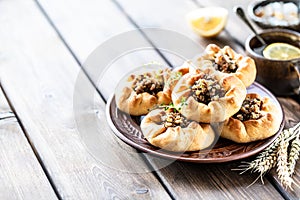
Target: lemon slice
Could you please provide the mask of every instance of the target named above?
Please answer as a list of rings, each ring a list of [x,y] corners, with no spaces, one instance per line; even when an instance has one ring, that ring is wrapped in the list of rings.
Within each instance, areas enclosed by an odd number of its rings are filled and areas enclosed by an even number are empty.
[[[300,58],[300,49],[292,45],[285,43],[273,43],[269,45],[263,50],[263,56],[269,59],[278,60],[288,60],[298,58]]]
[[[204,7],[206,8],[202,8],[194,10],[188,13],[186,16],[188,22],[194,31],[201,36],[206,37],[213,37],[218,35],[224,28],[227,22],[228,14],[228,13],[227,9],[220,7]]]

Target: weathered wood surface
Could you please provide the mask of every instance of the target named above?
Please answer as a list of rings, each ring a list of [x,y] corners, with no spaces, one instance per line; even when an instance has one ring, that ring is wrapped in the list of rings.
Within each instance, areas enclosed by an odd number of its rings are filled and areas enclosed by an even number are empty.
[[[0,161],[0,199],[57,199],[56,195],[47,178],[44,172],[24,134],[18,122],[16,117],[9,106],[5,97],[1,89],[0,90]]]
[[[235,6],[239,5],[244,9],[247,16],[247,8],[250,2],[245,0],[237,2],[235,1],[229,1],[225,4],[221,4],[222,0],[205,1],[197,0],[197,2],[202,6],[212,6],[221,5],[229,10],[229,15],[228,22],[226,27],[227,31],[236,42],[237,40],[240,44],[244,45],[248,36],[252,34],[250,30],[239,18],[233,11]],[[282,98],[278,98],[283,108],[285,115],[285,128],[289,128],[299,122],[300,122],[300,107],[299,103],[294,100],[290,98],[284,98],[280,97]],[[288,190],[282,187],[277,177],[275,170],[272,170],[268,178],[284,195],[287,198],[295,199],[300,198],[300,188],[294,185],[294,191]],[[295,183],[299,185],[300,177],[299,178],[300,162],[296,166],[296,172],[294,176]],[[260,31],[260,28],[256,26],[252,23],[257,30]]]
[[[49,16],[54,25],[58,30],[64,40],[81,64],[84,64],[89,55],[100,45],[111,40],[116,41],[119,34],[123,34],[129,31],[133,31],[135,26],[131,24],[123,13],[119,11],[117,7],[109,0],[97,1],[91,1],[87,2],[82,0],[51,1],[40,0],[38,1],[42,8]],[[114,92],[113,88],[114,88],[122,76],[127,72],[133,69],[151,61],[156,61],[165,64],[164,60],[157,53],[154,49],[147,49],[136,51],[134,51],[136,49],[131,49],[131,40],[143,47],[151,47],[150,43],[137,31],[134,31],[131,36],[128,37],[129,41],[120,41],[124,47],[126,42],[127,42],[129,50],[134,50],[117,59],[108,66],[98,66],[95,68],[109,68],[102,79],[106,81],[104,83],[100,81],[101,77],[98,74],[88,71],[89,75],[101,90],[103,96],[107,98]],[[118,46],[112,44],[111,51],[118,55],[125,52],[118,52]],[[111,56],[109,51],[105,51],[102,56],[103,58]],[[64,7],[69,7],[67,12],[65,11]]]
[[[228,29],[215,39],[205,40],[197,37],[190,29],[184,19],[186,13],[200,5],[205,6],[207,2],[203,1],[196,2],[190,1],[139,1],[135,0],[95,1],[72,0],[60,1],[56,0],[50,1],[40,0],[36,2],[15,0],[11,1],[0,2],[12,16],[1,20],[6,32],[0,31],[0,39],[1,43],[0,52],[10,52],[3,61],[0,70],[1,81],[7,92],[8,97],[15,108],[18,115],[32,144],[49,174],[61,198],[72,199],[120,198],[165,199],[170,198],[167,191],[176,199],[282,199],[281,195],[267,179],[263,187],[259,182],[247,188],[257,176],[252,174],[239,175],[236,171],[230,171],[238,166],[239,162],[214,165],[204,165],[176,162],[162,169],[155,172],[158,177],[151,173],[128,173],[120,171],[101,163],[92,156],[79,135],[73,114],[73,98],[74,86],[79,69],[78,62],[82,64],[95,47],[115,35],[139,27],[153,27],[166,28],[177,31],[193,39],[203,46],[209,43],[216,43],[220,45],[231,44],[237,51],[242,52],[241,43],[245,37],[244,33],[234,41],[227,37],[238,35],[229,31],[239,29],[237,25],[234,29]],[[86,124],[87,131],[92,125],[93,119],[97,114],[102,131],[96,139],[105,138],[111,142],[105,150],[111,158],[112,165],[118,165],[125,170],[132,171],[136,168],[148,168],[147,161],[155,168],[167,161],[150,156],[144,157],[136,156],[136,151],[115,138],[108,126],[105,119],[105,105],[95,91],[95,99],[83,96],[78,119]],[[88,71],[90,77],[106,99],[113,91],[117,81],[128,70],[153,60],[164,62],[164,58],[154,50],[137,52],[127,55],[115,62],[103,78],[104,82],[99,83],[98,75]],[[299,121],[299,115],[292,112],[299,111],[299,104],[289,99],[281,98],[280,100],[288,117],[286,122]],[[143,45],[152,46],[147,40],[155,44],[154,38],[149,35],[144,35],[142,31],[136,34],[136,38]],[[95,90],[85,77],[80,91]],[[172,65],[178,65],[178,61],[173,56],[163,52],[162,54]],[[292,193],[286,193],[287,198],[299,198],[299,187]],[[239,19],[235,18],[228,21],[231,27]],[[278,185],[278,180],[271,177],[271,181]],[[233,6],[231,2],[225,6]],[[298,174],[295,179],[300,180]],[[221,2],[217,0],[211,3]]]
[[[207,181],[207,177],[202,177],[198,174],[186,175],[182,181],[176,182],[171,180],[175,178],[176,180],[176,172],[178,172],[178,168],[184,168],[190,164],[182,163],[176,163],[162,170],[165,173],[158,172],[160,176],[164,183],[172,193],[176,197],[183,198],[187,198],[192,196],[197,197],[203,197],[207,196],[215,199],[217,195],[220,198],[227,198],[228,196],[231,198],[237,198],[241,193],[246,197],[249,189],[246,189],[247,184],[241,186],[240,183],[236,183],[236,187],[240,188],[237,193],[229,194],[226,192],[220,191],[216,193],[206,191],[206,193],[202,193],[203,188],[201,184],[205,182],[207,187],[212,188],[219,188],[214,179],[210,179],[210,181]],[[88,23],[83,23],[83,25],[78,27],[61,24],[56,19],[64,19],[67,21],[71,19],[75,20],[73,16],[61,12],[54,9],[56,4],[54,3],[50,4],[40,0],[42,6],[49,15],[53,22],[74,52],[78,52],[82,49],[86,49],[87,47],[80,48],[86,45],[85,43],[79,44],[73,39],[81,35],[89,34],[87,30],[91,30]],[[164,26],[167,19],[166,15],[163,19],[163,9],[167,9],[164,7],[160,7],[161,13],[155,15],[154,19],[149,15],[150,7],[147,12],[142,9],[138,6],[135,10],[139,10],[144,15],[138,20],[149,22],[153,22],[153,25],[148,24],[146,25],[137,23],[141,27],[164,27]],[[270,197],[273,195],[274,198],[280,198],[280,196],[268,182],[265,189],[267,190],[260,195],[265,195],[265,197]],[[231,167],[219,168],[219,170],[226,171],[226,173],[230,172],[230,174],[226,177],[231,177],[234,173],[236,178],[244,179],[242,178],[236,173],[231,172]],[[127,2],[126,7],[124,7],[124,11],[131,17],[131,20],[136,20],[134,16],[138,16],[138,14],[132,13],[126,10],[127,6],[131,8],[132,2],[130,3]],[[250,184],[254,179],[254,176],[249,175],[243,178],[249,181],[239,181],[241,182]],[[196,5],[192,2],[188,2],[183,6],[179,4],[178,8],[185,8],[187,4],[191,6],[191,8],[196,8]],[[213,172],[205,167],[204,165],[200,171],[204,171],[209,175]],[[196,178],[191,176],[195,176],[199,183],[192,186],[190,179],[194,179]],[[93,21],[96,26],[100,26],[100,22],[94,18]],[[252,193],[256,194],[255,191],[260,188],[260,184],[256,188],[252,188]],[[80,6],[75,3],[80,1],[76,1],[72,6],[74,8],[78,7],[79,10]],[[173,12],[169,12],[168,17],[173,18],[171,17],[175,16]],[[232,183],[231,182],[231,178],[229,178],[224,181],[228,184]],[[152,162],[153,157],[147,157],[155,167],[155,162]],[[180,19],[182,15],[178,15],[174,20]],[[89,73],[94,81],[96,77],[93,77],[93,74]],[[191,169],[187,169],[188,174],[190,174]],[[84,15],[83,9],[79,12]],[[93,42],[88,41],[87,44],[92,44]],[[187,28],[185,33],[191,30]],[[186,185],[187,186],[183,189],[182,185]],[[80,11],[76,8],[74,12]],[[91,38],[86,39],[89,40],[96,40]],[[110,91],[114,88],[110,86]],[[183,20],[182,25],[186,24]],[[83,56],[78,55],[79,59]],[[139,4],[143,4],[143,2],[141,3],[133,2]],[[191,35],[194,33],[190,32],[189,34]],[[98,37],[97,41],[101,41]],[[180,12],[185,13],[185,10]],[[179,27],[173,24],[174,27]],[[166,24],[166,28],[172,28],[168,27]],[[153,1],[151,5],[153,7]],[[83,29],[79,28],[83,26]],[[77,30],[75,31],[69,31],[71,30]],[[159,165],[160,163],[164,161],[160,161]],[[259,197],[254,195],[254,197]],[[91,33],[92,35],[95,33]],[[133,5],[137,6],[136,4]]]
[[[13,0],[15,1],[1,1],[0,6],[5,7],[5,11],[10,14],[1,19],[2,31],[0,31],[0,50],[3,54],[0,67],[1,82],[11,103],[15,109],[30,141],[52,179],[54,185],[59,193],[59,197],[63,199],[131,199],[135,198],[148,199],[153,198],[170,199],[168,194],[152,173],[130,173],[136,168],[147,167],[139,156],[131,154],[132,148],[116,141],[106,122],[104,112],[105,105],[97,94],[83,103],[78,118],[85,122],[89,126],[89,119],[97,117],[101,126],[99,137],[108,139],[112,142],[107,145],[105,151],[107,158],[111,158],[112,163],[125,171],[117,170],[112,166],[105,165],[98,161],[91,155],[81,139],[77,130],[73,112],[73,95],[75,81],[80,68],[68,50],[49,23],[34,1]],[[84,77],[82,84],[86,83],[84,89],[94,88]],[[112,11],[111,18],[121,18],[120,14],[115,16]],[[27,182],[29,188],[34,186]],[[57,9],[60,5],[58,1]]]
[[[155,27],[156,28],[169,29],[185,35],[199,44],[202,48],[199,48],[199,53],[202,53],[203,50],[208,44],[213,43],[223,46],[230,43],[234,49],[240,51],[241,47],[229,39],[227,32],[223,32],[216,38],[203,38],[199,37],[192,31],[187,22],[186,18],[186,14],[191,11],[198,8],[198,5],[193,1],[182,1],[178,0],[168,1],[164,1],[154,0],[149,3],[145,0],[137,1],[139,0],[114,0],[118,6],[122,8],[124,11],[137,26],[139,28]],[[155,39],[149,35],[149,39],[155,43]],[[179,65],[176,62],[175,65]],[[172,60],[169,61],[172,63]]]
[[[147,17],[146,18],[147,14],[146,10],[167,10],[167,8],[159,4],[152,3],[150,8],[147,6],[142,6],[144,3],[140,1],[137,3],[134,1],[135,6],[137,4],[141,7],[135,7],[128,5],[128,2],[121,4],[123,8],[128,15],[132,17],[132,19],[137,21],[137,24],[141,27],[147,26],[147,21],[152,22],[155,26],[164,27],[168,27],[170,23],[164,23],[163,14],[157,14],[157,11],[155,16],[160,19],[153,22],[152,20],[153,18]],[[228,22],[226,30],[227,35],[233,37],[234,41],[238,42],[239,45],[243,45],[246,39],[251,32],[245,24],[237,17],[233,11],[233,7],[240,4],[243,8],[247,8],[248,2],[242,1],[240,2],[229,2],[223,5],[229,10],[229,15]],[[204,6],[217,5],[222,5],[221,1],[199,1],[200,5]],[[174,23],[180,21],[180,18],[178,21],[175,15],[172,15],[172,12],[174,10],[174,6],[172,6],[172,11],[168,12],[168,17],[174,19]],[[179,31],[185,30],[181,24],[182,23],[176,23],[172,28]],[[300,196],[297,192],[297,189],[291,194],[287,196],[295,197]],[[175,11],[176,13],[176,7],[186,8],[186,6],[179,4],[181,3],[176,2]],[[283,190],[277,179],[275,179],[275,184],[279,187],[282,192]],[[292,116],[293,121],[298,122],[300,119],[295,116]],[[288,110],[288,104],[284,105],[284,110]],[[219,37],[219,40],[223,40],[222,33]],[[236,50],[243,53],[243,51],[239,49]],[[295,101],[293,106],[297,105],[299,106]],[[231,46],[233,40],[229,43]],[[297,181],[299,177],[295,177]],[[271,176],[271,182],[273,179]],[[143,17],[138,17],[142,15]],[[226,41],[224,41],[224,42],[226,45]],[[298,170],[299,163],[297,167]]]
[[[153,26],[163,27],[167,27],[175,30],[184,32],[189,35],[193,34],[190,29],[186,30],[186,22],[180,21],[184,15],[182,11],[183,9],[188,7],[189,3],[183,2],[173,2],[172,9],[168,9],[168,3],[163,4],[152,0],[150,7],[143,1],[138,1],[132,0],[129,2],[120,0],[118,1],[123,8],[126,13],[141,27],[146,27],[150,25],[146,22],[151,22]],[[224,45],[237,46],[244,44],[245,41],[249,34],[248,27],[242,28],[241,27],[245,26],[241,20],[233,13],[233,8],[236,4],[236,2],[228,2],[224,6],[228,9],[229,13],[228,23],[226,32],[221,34],[217,39],[219,45]],[[219,0],[215,1],[200,1],[196,4],[201,7],[205,6],[222,5]],[[237,4],[245,8],[247,7],[247,2],[243,1]],[[148,14],[152,10],[156,10],[154,19]],[[253,182],[255,176],[251,175],[252,179],[247,176],[246,180],[252,180]],[[237,51],[244,53],[243,48],[236,48]],[[174,19],[168,23],[164,22],[170,19]],[[204,47],[205,43],[201,43],[201,39],[198,40]],[[191,10],[186,9],[185,14]],[[165,174],[160,175],[165,178]],[[168,11],[168,15],[164,14]],[[239,40],[239,44],[235,42]],[[132,3],[136,6],[131,6]],[[238,166],[238,161],[235,165]],[[257,190],[257,189],[252,187],[252,189]],[[295,122],[298,120],[294,118]],[[221,166],[225,169],[227,167]],[[251,189],[250,187],[245,190]],[[187,33],[188,30],[191,33]],[[272,188],[272,186],[269,187]],[[182,194],[182,192],[179,193]],[[186,193],[189,194],[189,192]]]

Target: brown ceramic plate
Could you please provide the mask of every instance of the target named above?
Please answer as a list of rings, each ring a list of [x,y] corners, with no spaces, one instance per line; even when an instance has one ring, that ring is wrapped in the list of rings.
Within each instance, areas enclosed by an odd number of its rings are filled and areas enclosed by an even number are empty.
[[[179,153],[162,150],[148,143],[146,139],[145,140],[139,126],[140,121],[140,117],[133,117],[117,109],[114,97],[111,97],[107,103],[107,119],[110,126],[117,137],[118,137],[126,143],[139,150],[161,157],[171,159],[175,159],[180,161],[200,163],[218,163],[232,161],[248,157],[258,153],[271,144],[278,136],[283,128],[284,124],[284,114],[281,106],[275,97],[268,90],[258,83],[254,83],[247,89],[249,93],[257,93],[264,97],[269,97],[276,105],[280,111],[281,123],[280,128],[276,134],[268,139],[244,144],[240,144],[221,138],[214,144],[213,148],[205,150],[190,152]]]

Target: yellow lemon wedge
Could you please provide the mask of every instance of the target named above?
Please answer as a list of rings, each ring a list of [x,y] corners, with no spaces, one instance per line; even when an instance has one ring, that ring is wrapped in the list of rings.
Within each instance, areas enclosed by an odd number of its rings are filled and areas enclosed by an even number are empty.
[[[224,8],[220,7],[204,7],[206,8],[201,8],[194,10],[190,12],[186,15],[187,20],[190,25],[195,32],[196,33],[203,37],[214,37],[218,35],[224,28],[227,22],[228,14],[228,10]]]
[[[285,43],[273,43],[269,45],[263,50],[263,56],[266,58],[276,60],[288,60],[298,58],[300,58],[300,49],[292,45]]]

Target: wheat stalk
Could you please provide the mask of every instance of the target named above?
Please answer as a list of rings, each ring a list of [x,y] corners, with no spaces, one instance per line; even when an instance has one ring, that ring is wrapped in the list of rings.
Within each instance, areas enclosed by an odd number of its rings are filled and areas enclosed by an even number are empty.
[[[256,159],[241,166],[239,167],[243,167],[241,174],[249,170],[251,170],[251,172],[256,172],[260,173],[261,177],[263,175],[271,169],[276,166],[277,154],[277,150],[280,142],[285,139],[288,138],[290,138],[292,134],[291,131],[287,130],[284,130],[275,140],[273,143],[257,156]]]
[[[300,139],[298,134],[298,137],[295,138],[291,144],[290,153],[289,152],[288,163],[288,167],[289,175],[291,178],[293,174],[295,169],[296,163],[299,158],[300,148]]]
[[[289,188],[292,189],[291,184],[292,186],[293,181],[291,177],[290,177],[288,165],[288,152],[289,140],[282,140],[279,145],[278,147],[277,156],[277,169],[276,171],[278,175],[278,177],[281,183],[285,188]]]
[[[297,124],[297,125],[289,129],[287,129],[283,130],[279,136],[275,139],[273,143],[257,156],[255,160],[254,160],[249,163],[245,163],[247,164],[244,169],[246,171],[251,170],[251,171],[263,173],[266,172],[275,166],[276,162],[275,156],[276,157],[277,157],[276,153],[279,145],[281,141],[286,140],[288,141],[298,136],[300,131],[300,123]],[[260,167],[260,169],[257,168]]]
[[[256,157],[256,159],[250,162],[242,162],[245,164],[240,166],[238,170],[242,170],[241,174],[247,171],[256,172],[260,174],[251,185],[256,182],[260,177],[263,183],[262,177],[269,171],[277,165],[277,170],[279,178],[281,182],[286,188],[288,187],[292,190],[291,186],[293,182],[292,177],[296,163],[299,157],[300,143],[299,137],[300,133],[300,122],[291,128],[283,130],[280,134],[269,147],[268,147]],[[294,139],[293,143],[290,145],[292,146],[291,151],[288,158],[288,148],[289,142]]]
[[[288,174],[291,180],[294,173],[297,161],[299,159],[300,149],[300,140],[299,133],[296,138],[292,141],[290,149],[290,152],[288,158],[288,164],[287,166],[288,170]],[[300,186],[296,184],[296,186],[297,186],[299,187]],[[294,190],[291,188],[290,186],[291,190]],[[294,182],[293,182],[294,184],[296,183]]]

